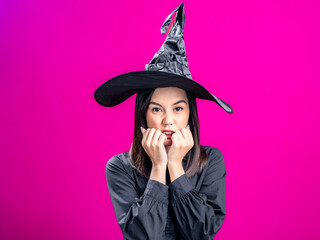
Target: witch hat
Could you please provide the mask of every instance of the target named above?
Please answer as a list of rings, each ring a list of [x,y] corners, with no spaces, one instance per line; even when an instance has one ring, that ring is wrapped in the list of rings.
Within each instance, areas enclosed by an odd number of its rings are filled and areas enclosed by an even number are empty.
[[[170,13],[164,22],[161,28],[161,34],[165,34],[167,32],[172,20],[172,15],[177,12],[175,20],[163,44],[160,49],[149,63],[145,65],[145,71],[136,71],[130,72],[116,76],[103,84],[95,91],[94,96],[97,102],[103,106],[111,107],[119,104],[130,97],[141,89],[153,89],[163,87],[176,87],[184,89],[193,93],[196,98],[204,99],[214,101],[228,113],[233,113],[231,106],[221,99],[216,97],[201,85],[193,80],[192,79],[186,54],[183,31],[185,23],[184,3],[182,3]]]

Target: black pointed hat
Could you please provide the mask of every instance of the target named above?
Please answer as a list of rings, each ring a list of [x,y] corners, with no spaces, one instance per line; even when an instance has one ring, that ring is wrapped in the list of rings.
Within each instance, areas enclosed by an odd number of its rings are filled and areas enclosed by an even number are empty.
[[[184,3],[182,3],[168,15],[161,28],[161,34],[165,34],[168,30],[170,24],[172,20],[172,15],[177,12],[175,20],[167,36],[165,41],[158,52],[154,56],[152,60],[145,66],[145,71],[136,71],[130,72],[116,76],[103,84],[95,91],[94,96],[97,102],[103,106],[111,107],[119,104],[127,99],[141,89],[151,89],[165,87],[176,87],[184,89],[193,93],[196,98],[204,99],[214,101],[228,113],[233,113],[233,109],[224,101],[216,97],[200,84],[192,80],[191,74],[189,70],[185,47],[183,31],[185,22]]]

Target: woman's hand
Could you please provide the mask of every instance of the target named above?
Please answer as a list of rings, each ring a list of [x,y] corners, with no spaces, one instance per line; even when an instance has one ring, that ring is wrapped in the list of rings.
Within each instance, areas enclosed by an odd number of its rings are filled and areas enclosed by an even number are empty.
[[[152,161],[153,167],[166,167],[167,163],[167,154],[164,145],[164,140],[168,137],[164,134],[158,129],[152,128],[148,128],[147,130],[142,127],[141,126],[141,131],[143,135],[142,141],[141,143],[145,151],[148,155]]]
[[[184,157],[193,146],[194,142],[193,138],[189,125],[185,128],[182,128],[181,131],[179,130],[172,134],[171,141],[172,139],[172,144],[169,151],[168,152],[168,167],[169,165],[178,166],[182,166],[182,161]]]

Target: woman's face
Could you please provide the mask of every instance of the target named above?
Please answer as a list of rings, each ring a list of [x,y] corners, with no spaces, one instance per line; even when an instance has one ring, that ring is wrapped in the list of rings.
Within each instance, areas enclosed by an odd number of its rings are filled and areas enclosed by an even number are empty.
[[[179,88],[173,87],[168,87],[164,88],[157,88],[154,92],[151,98],[146,114],[147,128],[153,128],[158,129],[163,132],[165,132],[169,130],[174,132],[183,128],[187,126],[189,117],[189,105],[187,95],[185,90]],[[167,138],[164,143],[165,146],[171,146],[172,143],[170,134],[166,134]]]

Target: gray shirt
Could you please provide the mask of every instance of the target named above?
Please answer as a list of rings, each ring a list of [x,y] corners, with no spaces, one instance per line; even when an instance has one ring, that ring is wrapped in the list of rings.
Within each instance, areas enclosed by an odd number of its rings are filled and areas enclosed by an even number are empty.
[[[142,176],[136,172],[127,159],[129,156],[128,152],[121,153],[112,157],[108,162],[106,166],[106,173],[108,189],[119,225],[121,229],[125,239],[130,240],[134,239],[139,240],[150,239],[154,240],[183,239],[201,240],[212,239],[221,227],[225,217],[225,184],[226,170],[223,156],[220,150],[214,147],[203,146],[208,156],[208,162],[202,172],[189,178],[184,174],[174,180],[166,185],[159,182]],[[187,161],[186,156],[182,162],[183,168],[185,169]],[[168,168],[166,179],[169,179]]]

